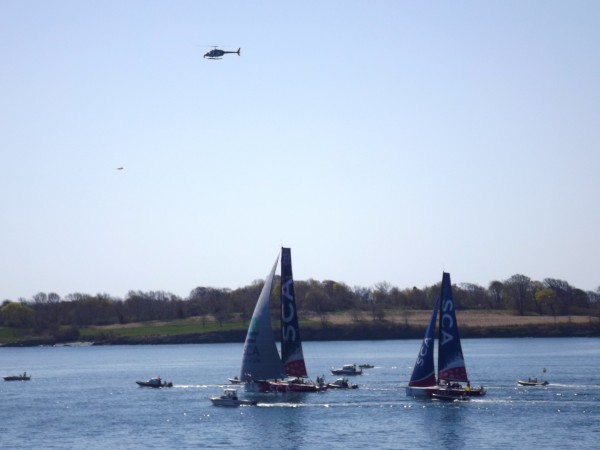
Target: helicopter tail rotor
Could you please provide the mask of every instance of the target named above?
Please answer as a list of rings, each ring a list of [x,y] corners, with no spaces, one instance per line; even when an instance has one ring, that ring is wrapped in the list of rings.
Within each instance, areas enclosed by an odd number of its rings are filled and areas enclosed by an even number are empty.
[[[239,57],[240,53],[241,48],[238,48],[238,49],[237,53]]]

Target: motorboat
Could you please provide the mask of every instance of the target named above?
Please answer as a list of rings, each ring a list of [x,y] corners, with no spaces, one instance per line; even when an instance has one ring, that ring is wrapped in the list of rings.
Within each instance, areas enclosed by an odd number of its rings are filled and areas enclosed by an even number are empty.
[[[167,382],[162,380],[160,376],[149,379],[148,381],[136,381],[137,384],[141,387],[163,388],[164,387],[173,387],[173,383],[171,382]]]
[[[244,382],[244,381],[239,379],[239,377],[235,376],[233,377],[228,378],[228,381],[232,384],[243,384]]]
[[[550,383],[546,380],[539,380],[536,378],[529,378],[527,381],[523,380],[518,380],[517,383],[522,386],[545,386],[549,384]]]
[[[366,364],[361,364],[358,366],[362,369],[367,369],[374,368],[374,365],[372,364],[364,363]]]
[[[31,379],[31,375],[27,375],[26,371],[22,374],[5,376],[2,378],[6,381],[28,381]]]
[[[225,406],[236,407],[242,405],[256,405],[258,401],[252,400],[245,400],[238,397],[236,389],[228,388],[224,390],[222,395],[217,397],[211,397],[210,399],[214,406]]]
[[[327,388],[330,389],[357,389],[358,385],[354,383],[350,383],[348,379],[349,378],[344,377],[336,379],[334,382],[327,384]]]
[[[357,368],[356,364],[347,364],[342,366],[342,368],[332,368],[331,370],[332,374],[337,375],[361,375],[362,373],[362,368]]]

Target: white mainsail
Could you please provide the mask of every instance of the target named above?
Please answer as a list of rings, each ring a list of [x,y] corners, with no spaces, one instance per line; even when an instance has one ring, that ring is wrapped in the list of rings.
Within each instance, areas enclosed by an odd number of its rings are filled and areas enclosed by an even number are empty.
[[[240,379],[244,381],[272,380],[285,377],[285,374],[282,362],[278,352],[271,324],[270,305],[272,286],[278,261],[277,257],[272,269],[266,279],[262,290],[257,302],[250,324],[244,346],[243,357],[240,374]]]

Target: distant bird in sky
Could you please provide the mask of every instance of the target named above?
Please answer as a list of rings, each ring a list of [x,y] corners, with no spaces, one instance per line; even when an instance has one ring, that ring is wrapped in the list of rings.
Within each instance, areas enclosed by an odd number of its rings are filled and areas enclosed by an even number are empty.
[[[123,167],[118,167],[117,170],[122,170],[125,168]]]

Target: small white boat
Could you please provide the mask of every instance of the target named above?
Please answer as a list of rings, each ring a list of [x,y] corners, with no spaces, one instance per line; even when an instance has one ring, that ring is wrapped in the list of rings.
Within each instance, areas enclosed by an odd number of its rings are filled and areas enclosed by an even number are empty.
[[[344,377],[336,379],[334,382],[327,384],[327,388],[330,389],[357,389],[358,385],[354,383],[350,383],[348,379],[349,378]]]
[[[136,381],[137,384],[141,387],[149,387],[156,388],[169,387],[173,387],[173,383],[164,381],[160,377],[155,377],[150,379],[147,381]]]
[[[518,380],[517,383],[522,386],[545,386],[549,384],[549,382],[545,380],[541,381],[536,378],[529,378],[527,381],[523,380]]]
[[[342,366],[342,368],[332,368],[331,370],[332,374],[337,375],[361,375],[362,373],[362,368],[357,368],[356,364],[347,364]]]
[[[243,384],[244,382],[244,381],[239,379],[239,377],[235,376],[228,378],[228,379],[231,384]]]
[[[230,406],[234,407],[242,405],[256,405],[258,401],[252,400],[247,400],[239,399],[237,394],[237,390],[229,388],[230,389],[224,389],[223,395],[216,397],[211,397],[210,399],[214,406]]]

